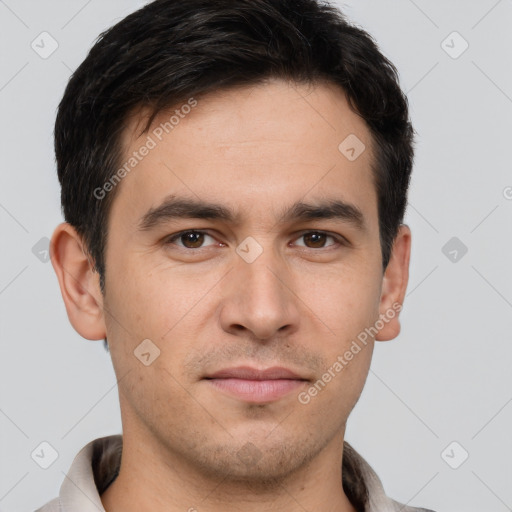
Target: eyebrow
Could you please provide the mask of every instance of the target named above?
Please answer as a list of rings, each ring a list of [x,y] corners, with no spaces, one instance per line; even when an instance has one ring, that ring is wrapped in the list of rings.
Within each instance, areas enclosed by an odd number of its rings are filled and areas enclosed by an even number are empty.
[[[148,231],[172,219],[185,218],[219,220],[234,224],[238,223],[241,215],[225,205],[170,195],[165,198],[161,204],[148,210],[141,218],[138,224],[139,231]],[[349,223],[362,232],[366,230],[365,218],[361,210],[355,205],[339,199],[329,199],[308,203],[298,201],[278,215],[278,223],[285,223],[295,221],[307,221],[317,219],[334,219]]]

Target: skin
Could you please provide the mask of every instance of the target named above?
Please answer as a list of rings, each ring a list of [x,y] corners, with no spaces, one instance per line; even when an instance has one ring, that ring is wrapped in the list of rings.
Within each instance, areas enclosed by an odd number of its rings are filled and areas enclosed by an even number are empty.
[[[80,237],[67,222],[57,226],[52,239],[51,255],[70,321],[79,334],[94,341],[107,336],[118,382],[124,445],[120,475],[101,497],[106,511],[248,511],[355,511],[341,488],[341,470],[345,424],[361,393],[370,367],[374,338],[307,404],[300,403],[297,392],[307,390],[348,349],[357,335],[404,299],[408,278],[411,235],[408,226],[401,225],[386,272],[382,269],[376,194],[370,166],[372,161],[371,135],[364,121],[350,109],[342,90],[331,84],[317,84],[313,87],[272,80],[262,85],[230,89],[198,98],[198,105],[120,182],[110,215],[106,253],[106,294],[101,294],[98,274],[94,272]],[[242,365],[263,368],[284,365],[308,380],[299,389],[269,403],[253,404],[226,394],[202,378],[210,372]],[[137,229],[141,216],[170,194],[221,203],[239,212],[238,223],[199,219],[174,219],[145,232]],[[345,220],[327,219],[279,223],[278,214],[297,200],[313,202],[329,198],[341,198],[362,210],[367,230],[361,231]],[[143,117],[133,117],[123,136],[127,156],[142,146],[147,134],[137,138]],[[350,134],[356,134],[367,148],[355,161],[349,161],[337,147]],[[133,354],[143,339],[150,339],[160,350],[160,356],[146,367]],[[180,239],[169,244],[168,236],[187,229],[206,230],[201,250]],[[237,254],[236,247],[250,235],[264,251],[250,264]],[[398,313],[374,337],[379,341],[391,340],[400,333]],[[321,230],[348,240],[343,246],[328,236],[317,243],[302,235]],[[169,118],[169,113],[160,113],[153,126]]]

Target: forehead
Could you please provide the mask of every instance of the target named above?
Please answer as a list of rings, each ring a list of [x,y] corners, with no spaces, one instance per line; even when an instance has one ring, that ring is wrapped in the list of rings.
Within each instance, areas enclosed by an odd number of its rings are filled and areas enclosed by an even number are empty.
[[[302,85],[276,80],[264,84],[227,89],[196,98],[189,98],[156,116],[147,133],[140,135],[141,128],[148,119],[143,113],[131,120],[123,134],[124,165],[130,158],[135,164],[123,179],[112,209],[124,214],[126,220],[136,222],[134,215],[142,216],[148,209],[157,205],[170,194],[224,204],[243,215],[244,206],[261,215],[282,214],[283,207],[304,198],[311,199],[336,196],[347,202],[359,204],[365,215],[371,217],[376,215],[376,196],[371,165],[373,160],[371,135],[363,119],[351,110],[341,89],[331,84]]]

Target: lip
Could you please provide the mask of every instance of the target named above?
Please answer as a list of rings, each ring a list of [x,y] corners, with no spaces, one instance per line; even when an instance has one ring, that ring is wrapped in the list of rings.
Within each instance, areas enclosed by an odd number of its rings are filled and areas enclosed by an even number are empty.
[[[261,370],[247,366],[241,366],[239,367],[222,369],[210,375],[208,375],[204,378],[211,379],[234,379],[257,380],[275,380],[282,379],[303,380],[307,380],[291,370],[283,367],[272,367]]]
[[[267,403],[275,401],[304,386],[308,379],[303,378],[291,370],[281,367],[274,367],[261,370],[245,366],[225,369],[216,372],[203,378],[217,390],[243,401],[251,403]]]

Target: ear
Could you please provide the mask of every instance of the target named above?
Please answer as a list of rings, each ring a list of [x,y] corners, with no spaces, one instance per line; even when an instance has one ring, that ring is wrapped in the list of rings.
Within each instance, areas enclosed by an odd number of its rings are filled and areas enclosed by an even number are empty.
[[[389,262],[384,274],[381,293],[379,308],[380,317],[383,321],[384,327],[380,329],[375,338],[378,341],[386,341],[394,339],[400,332],[399,312],[402,308],[409,277],[409,265],[411,246],[411,233],[410,228],[403,223],[400,227],[394,242]]]
[[[97,340],[105,338],[106,332],[103,311],[103,299],[99,283],[99,277],[88,257],[87,252],[81,238],[73,227],[68,223],[60,223],[53,233],[50,245],[50,256],[52,264],[57,276],[69,320],[76,331],[83,337],[90,340]]]

